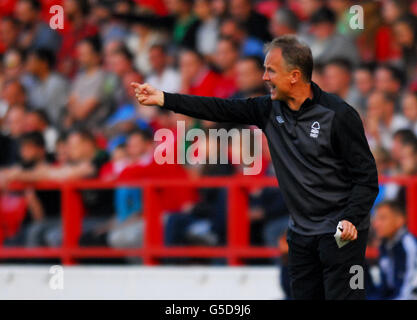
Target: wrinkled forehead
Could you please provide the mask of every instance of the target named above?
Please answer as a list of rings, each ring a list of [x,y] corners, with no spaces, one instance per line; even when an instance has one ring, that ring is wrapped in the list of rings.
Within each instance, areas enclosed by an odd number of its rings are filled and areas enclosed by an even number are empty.
[[[282,53],[280,48],[271,48],[267,53],[265,57],[264,63],[264,67],[274,66],[278,66],[277,67],[282,65],[284,61],[283,60]]]

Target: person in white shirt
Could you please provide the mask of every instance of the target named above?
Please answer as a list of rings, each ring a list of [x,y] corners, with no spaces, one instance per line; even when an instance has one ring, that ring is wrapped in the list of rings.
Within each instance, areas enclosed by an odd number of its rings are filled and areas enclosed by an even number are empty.
[[[397,130],[407,128],[409,127],[409,122],[403,115],[395,114],[395,97],[386,93],[378,91],[374,91],[369,97],[367,103],[366,130],[366,134],[371,148],[381,146],[390,151],[392,144],[392,139],[393,135]]]
[[[172,68],[168,64],[168,58],[165,47],[161,44],[157,44],[152,46],[149,52],[149,61],[152,71],[152,73],[146,78],[146,82],[155,87],[163,91],[178,93],[180,89],[181,80],[179,72]]]
[[[417,92],[407,92],[403,98],[402,101],[402,110],[404,115],[409,122],[410,126],[410,128],[417,136]]]

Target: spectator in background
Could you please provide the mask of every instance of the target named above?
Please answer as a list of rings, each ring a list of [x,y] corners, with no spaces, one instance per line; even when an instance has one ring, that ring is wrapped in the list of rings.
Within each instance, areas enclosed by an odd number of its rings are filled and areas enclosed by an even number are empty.
[[[55,148],[56,142],[58,138],[58,133],[56,129],[50,125],[49,119],[47,115],[44,111],[40,110],[31,110],[26,113],[25,118],[25,130],[28,132],[38,132],[42,134],[45,144],[45,149],[49,154],[53,154],[55,152]]]
[[[402,115],[395,112],[395,98],[391,95],[383,92],[375,91],[369,96],[367,108],[366,126],[365,127],[369,143],[371,147],[382,146],[389,150],[392,145],[392,136],[397,130],[410,127],[406,118]]]
[[[196,35],[197,29],[200,24],[198,18],[194,15],[193,10],[193,0],[171,0],[166,2],[167,8],[170,14],[174,16],[175,21],[172,33],[172,39],[174,43],[178,48],[196,49]]]
[[[113,107],[112,95],[115,89],[115,85],[112,80],[101,67],[101,46],[98,38],[88,38],[79,43],[78,48],[78,55],[79,63],[83,71],[79,73],[74,81],[70,92],[65,122],[66,128],[70,128],[74,126],[82,126],[94,129],[100,126],[111,112]]]
[[[101,168],[109,159],[107,153],[97,148],[95,140],[91,133],[85,130],[74,130],[69,135],[67,141],[67,147],[69,158],[69,162],[59,167],[51,165],[36,167],[31,170],[19,175],[19,180],[26,181],[39,181],[46,180],[63,181],[73,179],[91,178],[98,177]],[[86,215],[83,221],[82,235],[80,240],[81,244],[90,245],[94,245],[105,244],[106,233],[102,231],[113,213],[113,194],[111,190],[81,190],[81,195]],[[62,226],[55,226],[45,231],[45,240],[49,246],[57,247],[61,245],[62,241]]]
[[[406,225],[406,214],[402,206],[395,202],[390,201],[381,203],[377,206],[375,215],[373,219],[373,226],[376,232],[377,237],[381,240],[379,251],[380,255],[379,258],[380,282],[369,293],[370,299],[399,300],[417,299],[417,270],[415,267],[417,263],[417,241],[415,237],[408,232]]]
[[[96,2],[95,2],[90,15],[90,19],[95,26],[97,26],[100,37],[102,41],[102,45],[104,46],[110,41],[123,41],[128,35],[128,31],[125,25],[119,22],[113,14],[116,2],[111,0],[101,0]]]
[[[378,172],[379,175],[389,177],[396,173],[395,171],[394,162],[389,151],[382,147],[377,147],[371,150],[374,157]],[[385,200],[391,199],[395,199],[398,193],[399,187],[396,183],[389,183],[379,183],[379,192],[373,206],[371,210],[371,215],[373,215],[375,211],[375,207],[381,202]]]
[[[10,16],[6,16],[1,19],[0,24],[0,42],[3,43],[5,50],[7,50],[18,47],[18,39],[20,31],[20,27],[19,23],[15,18]]]
[[[363,116],[366,109],[367,101],[368,97],[374,88],[373,69],[369,64],[362,64],[356,68],[353,73],[354,83],[355,88],[359,95],[358,102],[358,108],[361,112],[362,116]]]
[[[55,155],[55,160],[54,164],[58,167],[65,165],[70,162],[69,161],[69,153],[67,145],[67,138],[66,134],[61,134],[57,139],[55,146],[55,152],[54,157]]]
[[[150,50],[153,45],[166,42],[165,41],[164,35],[159,31],[155,29],[155,27],[151,21],[137,19],[137,20],[132,22],[131,31],[130,35],[125,38],[125,43],[128,48],[134,57],[134,65],[137,70],[144,76],[148,76],[151,71],[151,67],[149,61],[149,54]]]
[[[413,92],[407,92],[404,96],[402,100],[402,111],[405,117],[409,122],[410,129],[417,135],[417,92],[415,91]]]
[[[336,17],[333,11],[332,11],[326,7],[322,7],[313,14],[310,20],[311,26],[311,36],[305,38],[311,49],[315,62],[322,63],[326,63],[336,58],[342,58],[348,60],[352,66],[355,66],[359,60],[359,56],[355,45],[351,40],[337,32],[336,27]]]
[[[230,12],[231,16],[239,21],[244,24],[249,35],[259,39],[264,42],[271,41],[271,36],[268,30],[268,19],[264,16],[256,12],[253,7],[252,1],[248,0],[230,0]]]
[[[378,66],[374,73],[375,87],[376,90],[381,91],[390,95],[395,98],[395,111],[397,112],[401,111],[401,103],[402,87],[405,82],[404,73],[398,68],[392,65],[387,64],[383,64]]]
[[[297,17],[293,11],[287,8],[283,7],[283,8],[278,9],[271,19],[270,21],[269,28],[271,34],[274,38],[277,37],[288,34],[297,34],[299,27],[299,21]]]
[[[53,71],[55,63],[55,56],[50,50],[41,48],[29,53],[26,64],[26,69],[29,73],[30,77],[25,78],[25,85],[28,95],[28,104],[33,108],[39,110],[43,110],[54,125],[59,126],[68,98],[68,83],[61,75]]]
[[[219,20],[215,17],[211,7],[211,0],[196,0],[194,4],[194,12],[200,21],[200,23],[196,31],[196,50],[202,54],[202,55],[211,59],[215,53],[218,39]]]
[[[22,51],[18,49],[9,49],[5,54],[3,58],[4,64],[4,76],[5,80],[6,80],[14,78],[19,78],[22,74],[24,70],[24,66],[23,62],[24,60],[24,56]]]
[[[227,0],[211,0],[211,8],[213,12],[214,15],[220,20],[226,17],[229,11],[229,1]]]
[[[249,35],[248,36],[247,25],[234,18],[227,18],[222,21],[220,26],[220,30],[221,38],[227,38],[232,39],[239,45],[240,49],[240,55],[243,56],[255,55],[261,57],[259,58],[264,59],[264,43],[259,39]]]
[[[97,27],[91,24],[88,20],[88,15],[90,11],[90,6],[88,0],[65,0],[63,3],[64,8],[65,22],[64,29],[62,33],[62,44],[57,57],[58,62],[57,67],[58,71],[65,76],[70,77],[74,76],[78,68],[76,56],[76,47],[79,42],[88,37],[95,36],[98,31]]]
[[[19,232],[14,238],[6,240],[6,245],[24,245],[31,247],[45,246],[46,242],[44,237],[46,230],[52,227],[57,227],[59,224],[60,202],[60,196],[59,191],[53,190],[37,190],[30,188],[26,188],[23,193],[28,205],[29,214],[24,218],[23,224]],[[42,133],[34,131],[23,134],[19,140],[20,156],[21,161],[18,166],[6,171],[6,179],[9,181],[25,181],[25,175],[28,171],[48,165],[51,159],[48,158]]]
[[[363,113],[364,110],[359,109],[360,98],[359,94],[356,89],[353,85],[352,76],[352,67],[349,61],[344,59],[334,59],[325,64],[324,69],[324,78],[326,90],[337,95],[347,102],[350,105],[356,109],[359,113]]]
[[[247,56],[239,59],[236,66],[236,82],[238,90],[233,97],[236,98],[248,98],[257,93],[266,94],[266,89],[262,77],[264,72],[263,61],[256,56]]]
[[[4,165],[9,166],[15,164],[20,161],[19,148],[19,140],[21,136],[25,133],[25,119],[26,111],[24,106],[18,105],[20,106],[15,106],[8,111],[3,127],[5,135],[5,143],[7,147],[2,151],[5,161]]]
[[[417,18],[410,14],[408,14],[395,21],[393,28],[396,41],[401,48],[402,54],[402,65],[403,69],[407,71],[407,78],[409,81],[416,80],[412,78],[416,76],[417,58],[417,54],[416,56],[417,48]]]
[[[24,106],[26,102],[26,94],[25,90],[23,86],[19,80],[15,78],[12,78],[5,81],[2,88],[0,99],[0,118],[4,118],[9,110],[15,106]]]
[[[148,122],[154,117],[155,111],[151,112],[142,108],[138,107],[134,99],[135,95],[134,91],[131,86],[130,83],[137,81],[142,81],[142,77],[136,72],[129,72],[123,76],[123,89],[126,93],[126,102],[118,106],[117,110],[106,120],[104,126],[108,139],[107,144],[107,148],[111,153],[117,145],[126,143],[126,138],[129,133],[136,128],[140,128],[144,129],[149,127]]]
[[[327,0],[329,8],[335,12],[336,16],[336,22],[337,20],[336,27],[338,32],[343,35],[353,38],[361,31],[353,29],[351,29],[350,22],[353,15],[348,11],[352,5],[352,0]]]
[[[164,91],[177,93],[180,88],[180,75],[177,70],[169,66],[168,60],[168,56],[166,48],[163,44],[156,44],[151,47],[149,54],[149,61],[152,71],[150,75],[146,78],[146,82],[159,89]]]
[[[399,150],[399,160],[398,175],[406,177],[414,177],[417,173],[417,139],[415,138],[411,140],[404,140],[403,144]],[[405,207],[406,203],[406,187],[392,183],[391,186],[390,192],[387,198],[389,200],[394,200],[398,202]]]
[[[412,144],[417,140],[416,136],[411,129],[401,129],[396,131],[393,135],[392,146],[390,150],[390,153],[393,161],[394,169],[398,169],[402,151],[405,145]]]
[[[116,47],[109,55],[109,63],[110,71],[118,78],[115,80],[117,83],[115,94],[115,103],[119,106],[131,102],[130,97],[126,89],[123,85],[123,80],[126,75],[131,74],[137,74],[137,77],[140,82],[143,82],[143,78],[140,73],[135,70],[133,63],[133,56],[126,46],[122,45]]]
[[[107,71],[111,72],[114,66],[113,65],[112,58],[115,52],[119,50],[119,49],[123,47],[123,42],[118,40],[112,40],[107,42],[105,46],[103,48],[103,52],[102,56],[103,56],[102,62],[103,68]]]
[[[303,20],[304,20],[308,21],[314,13],[325,5],[325,1],[323,0],[299,0],[298,3],[300,9],[299,13]]]
[[[179,68],[182,79],[181,80],[181,87],[180,92],[184,94],[189,94],[203,96],[210,96],[214,95],[217,85],[218,87],[219,76],[209,69],[203,58],[198,52],[191,50],[182,50],[179,56]]]
[[[58,33],[41,20],[41,4],[39,0],[19,0],[16,5],[15,10],[16,17],[22,26],[22,31],[19,36],[18,44],[21,49],[26,50],[31,50],[41,48],[47,48],[51,50],[56,54],[60,48],[61,43],[61,39]]]
[[[142,203],[142,190],[137,188],[128,188],[123,187],[115,189],[115,206],[116,216],[113,222],[110,226],[107,240],[110,246],[115,247],[138,247],[142,246],[143,241],[144,221],[141,215],[143,206]],[[153,135],[151,131],[147,130],[135,130],[130,133],[127,142],[126,149],[127,157],[129,164],[125,164],[125,168],[129,166],[141,167],[145,170],[150,166],[153,161]],[[124,169],[120,169],[121,174]]]
[[[217,83],[215,91],[215,96],[222,98],[228,98],[232,96],[237,90],[236,83],[236,63],[239,57],[239,45],[230,38],[221,38],[218,43],[215,58],[215,62],[216,66],[220,71],[221,76]]]

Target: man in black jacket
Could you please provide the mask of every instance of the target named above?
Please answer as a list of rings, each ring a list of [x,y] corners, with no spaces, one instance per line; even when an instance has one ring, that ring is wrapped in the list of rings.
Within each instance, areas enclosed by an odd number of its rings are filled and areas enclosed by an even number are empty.
[[[256,125],[263,130],[267,138],[272,159],[283,196],[291,216],[287,238],[289,245],[289,268],[292,296],[296,299],[363,299],[366,295],[360,284],[356,290],[350,285],[352,265],[363,265],[370,217],[369,213],[378,192],[378,180],[375,162],[368,145],[361,120],[357,112],[339,97],[322,91],[311,79],[313,64],[311,50],[292,36],[284,36],[274,39],[269,45],[264,65],[265,71],[263,78],[270,88],[270,95],[246,99],[232,99],[206,98],[162,92],[146,84],[133,84],[139,102],[144,105],[156,105],[197,118],[223,122],[231,122]],[[351,241],[340,249],[333,236],[339,221],[342,225],[341,239]]]

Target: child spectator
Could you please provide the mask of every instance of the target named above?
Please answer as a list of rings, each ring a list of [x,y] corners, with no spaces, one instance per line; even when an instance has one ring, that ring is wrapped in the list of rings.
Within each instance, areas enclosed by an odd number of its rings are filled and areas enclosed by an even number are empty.
[[[370,290],[369,297],[374,299],[395,300],[402,300],[417,299],[417,239],[407,231],[406,222],[406,215],[404,209],[395,202],[382,202],[377,207],[375,215],[373,219],[373,225],[377,236],[381,241],[379,263],[380,277],[381,281],[376,287]]]

